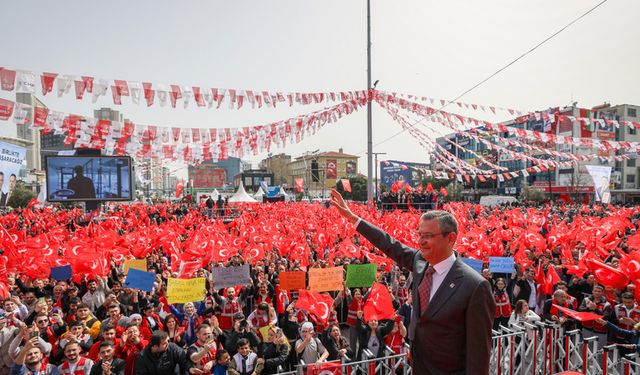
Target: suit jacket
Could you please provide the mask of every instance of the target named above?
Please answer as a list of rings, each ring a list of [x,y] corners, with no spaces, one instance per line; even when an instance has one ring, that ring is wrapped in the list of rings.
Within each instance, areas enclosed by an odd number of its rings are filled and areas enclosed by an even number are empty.
[[[423,259],[420,251],[411,248],[392,238],[384,231],[361,219],[356,230],[402,267],[409,269],[413,274],[412,292],[413,298],[412,316],[408,331],[411,342],[412,367],[415,374],[488,374],[492,341],[492,327],[496,308],[489,282],[477,272],[462,262],[458,257],[431,300],[424,314],[420,316],[419,295],[418,289],[429,263]]]

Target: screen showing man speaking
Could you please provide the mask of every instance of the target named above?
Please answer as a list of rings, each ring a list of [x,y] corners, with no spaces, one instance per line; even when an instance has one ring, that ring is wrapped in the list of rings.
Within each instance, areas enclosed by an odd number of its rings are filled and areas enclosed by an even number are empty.
[[[123,201],[132,199],[131,157],[99,156],[48,156],[46,160],[47,186],[48,202],[74,201]]]

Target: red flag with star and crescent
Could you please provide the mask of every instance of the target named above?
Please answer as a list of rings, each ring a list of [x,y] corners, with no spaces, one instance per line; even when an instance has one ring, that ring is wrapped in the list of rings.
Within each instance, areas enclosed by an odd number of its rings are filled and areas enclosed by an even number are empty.
[[[305,310],[316,317],[325,327],[328,323],[328,319],[333,306],[333,298],[327,294],[322,294],[317,292],[300,289],[298,291],[299,295],[295,305],[296,308]]]

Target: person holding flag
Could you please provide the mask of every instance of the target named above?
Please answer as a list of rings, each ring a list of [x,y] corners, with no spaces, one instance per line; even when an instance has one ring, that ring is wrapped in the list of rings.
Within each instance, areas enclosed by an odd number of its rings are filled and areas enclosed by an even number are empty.
[[[445,211],[429,211],[420,217],[418,229],[418,249],[413,249],[392,238],[384,231],[361,219],[351,211],[339,193],[333,188],[331,195],[331,203],[347,221],[352,224],[359,233],[401,266],[411,271],[413,278],[412,292],[415,297],[409,332],[411,344],[412,372],[419,374],[465,373],[469,375],[489,373],[489,367],[493,322],[496,309],[489,282],[473,269],[462,262],[453,251],[458,232],[458,224],[453,215]]]

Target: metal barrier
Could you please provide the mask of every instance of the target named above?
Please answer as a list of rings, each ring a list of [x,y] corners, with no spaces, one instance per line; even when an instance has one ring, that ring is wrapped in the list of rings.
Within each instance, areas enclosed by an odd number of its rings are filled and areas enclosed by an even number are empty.
[[[367,359],[356,361],[343,360],[342,362],[329,362],[318,364],[304,364],[297,366],[296,371],[283,373],[279,373],[279,375],[286,375],[319,374],[331,373],[339,368],[341,374],[401,375],[411,375],[411,368],[408,362],[408,357],[407,353],[387,355],[380,358],[375,358],[371,352],[364,350],[364,354]],[[388,347],[385,352],[389,351]]]
[[[624,356],[619,345],[611,345],[598,349],[598,337],[583,338],[580,330],[565,331],[561,326],[548,323],[538,322],[534,324],[525,323],[507,328],[502,326],[500,331],[493,331],[492,348],[490,359],[490,375],[549,375],[567,372],[575,372],[586,375],[640,375],[640,358],[637,353]],[[411,370],[408,358],[408,346],[405,346],[400,354],[394,353],[389,347],[385,348],[385,357],[375,358],[372,353],[365,349],[363,359],[359,361],[344,360],[330,365],[343,374],[410,375]],[[301,364],[295,371],[278,373],[286,375],[321,374],[328,370],[320,364]]]

